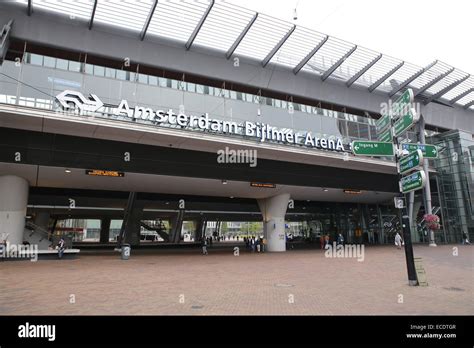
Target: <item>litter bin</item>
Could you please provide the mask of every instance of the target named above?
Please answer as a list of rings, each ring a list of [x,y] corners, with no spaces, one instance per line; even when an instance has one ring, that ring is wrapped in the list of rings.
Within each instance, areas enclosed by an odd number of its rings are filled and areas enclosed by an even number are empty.
[[[130,255],[130,251],[131,249],[129,244],[123,244],[121,250],[121,256],[122,260],[128,260]]]

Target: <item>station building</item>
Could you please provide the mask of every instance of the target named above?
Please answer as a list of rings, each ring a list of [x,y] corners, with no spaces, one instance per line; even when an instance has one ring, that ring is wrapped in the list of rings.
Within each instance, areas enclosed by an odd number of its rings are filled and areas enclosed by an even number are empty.
[[[436,243],[459,243],[463,234],[474,235],[474,76],[437,59],[423,67],[304,27],[222,1],[162,1],[152,0],[114,2],[97,0],[67,1],[20,0],[0,2],[0,173],[0,235],[11,243],[32,242],[46,249],[59,236],[67,236],[74,246],[90,242],[113,247],[119,236],[134,247],[149,241],[146,235],[156,235],[152,243],[184,243],[184,235],[193,234],[188,240],[199,242],[210,230],[220,234],[222,222],[260,222],[270,251],[284,251],[288,226],[300,221],[306,239],[315,239],[322,234],[343,234],[348,242],[391,243],[400,225],[400,210],[394,207],[394,197],[399,196],[399,178],[393,157],[354,157],[350,146],[353,140],[377,140],[376,123],[384,107],[410,87],[414,92],[416,108],[422,119],[399,142],[437,144],[438,158],[429,160],[428,174],[431,193],[428,200],[420,189],[410,204],[413,242],[428,243],[427,229],[422,218],[429,208],[441,218],[441,229],[435,232]]]

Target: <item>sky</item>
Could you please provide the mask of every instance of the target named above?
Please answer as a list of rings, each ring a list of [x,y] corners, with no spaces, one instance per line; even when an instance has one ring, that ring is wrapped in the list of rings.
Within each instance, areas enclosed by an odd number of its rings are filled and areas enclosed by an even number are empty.
[[[409,62],[423,67],[437,59],[468,73],[474,74],[474,0],[399,0],[393,1],[381,0],[227,0],[226,1],[300,25]],[[295,6],[298,20],[293,20]]]

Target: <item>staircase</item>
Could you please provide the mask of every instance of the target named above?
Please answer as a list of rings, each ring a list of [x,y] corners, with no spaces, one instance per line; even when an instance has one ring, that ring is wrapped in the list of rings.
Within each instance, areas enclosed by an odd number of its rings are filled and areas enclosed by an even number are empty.
[[[39,226],[28,220],[26,220],[25,223],[24,237],[23,239],[33,245],[38,245],[38,250],[47,250],[52,243],[51,238],[51,234],[44,228]]]
[[[140,223],[141,226],[150,231],[155,231],[165,242],[169,242],[169,237],[168,233],[166,233],[163,227],[161,222],[159,221],[153,220],[155,221],[149,221],[148,224],[142,221]]]

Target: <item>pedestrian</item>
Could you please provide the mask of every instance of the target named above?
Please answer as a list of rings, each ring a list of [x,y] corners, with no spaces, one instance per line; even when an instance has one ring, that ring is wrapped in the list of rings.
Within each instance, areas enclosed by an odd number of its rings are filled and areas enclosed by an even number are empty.
[[[260,253],[261,247],[260,240],[261,239],[257,238],[255,244],[256,242],[256,248],[258,253]]]
[[[395,244],[397,247],[397,249],[401,249],[402,245],[404,245],[404,243],[400,234],[397,232],[395,236]]]
[[[255,252],[255,240],[253,236],[251,239],[251,248],[252,252]]]
[[[321,233],[320,236],[320,246],[321,250],[324,249],[325,243],[325,238],[324,234]]]
[[[58,256],[60,260],[63,256],[65,248],[65,240],[62,238],[61,238],[58,243]]]
[[[204,255],[208,255],[207,246],[207,238],[204,238],[202,241],[201,245],[202,247],[202,254]]]
[[[325,246],[324,244],[324,249],[326,250],[330,248],[330,238],[328,234],[326,234],[324,238]]]
[[[463,239],[462,244],[466,244],[470,245],[471,244],[468,238],[468,236],[466,232],[463,232],[462,237]]]
[[[339,233],[337,239],[337,245],[343,245],[344,243],[344,238],[341,233]]]

